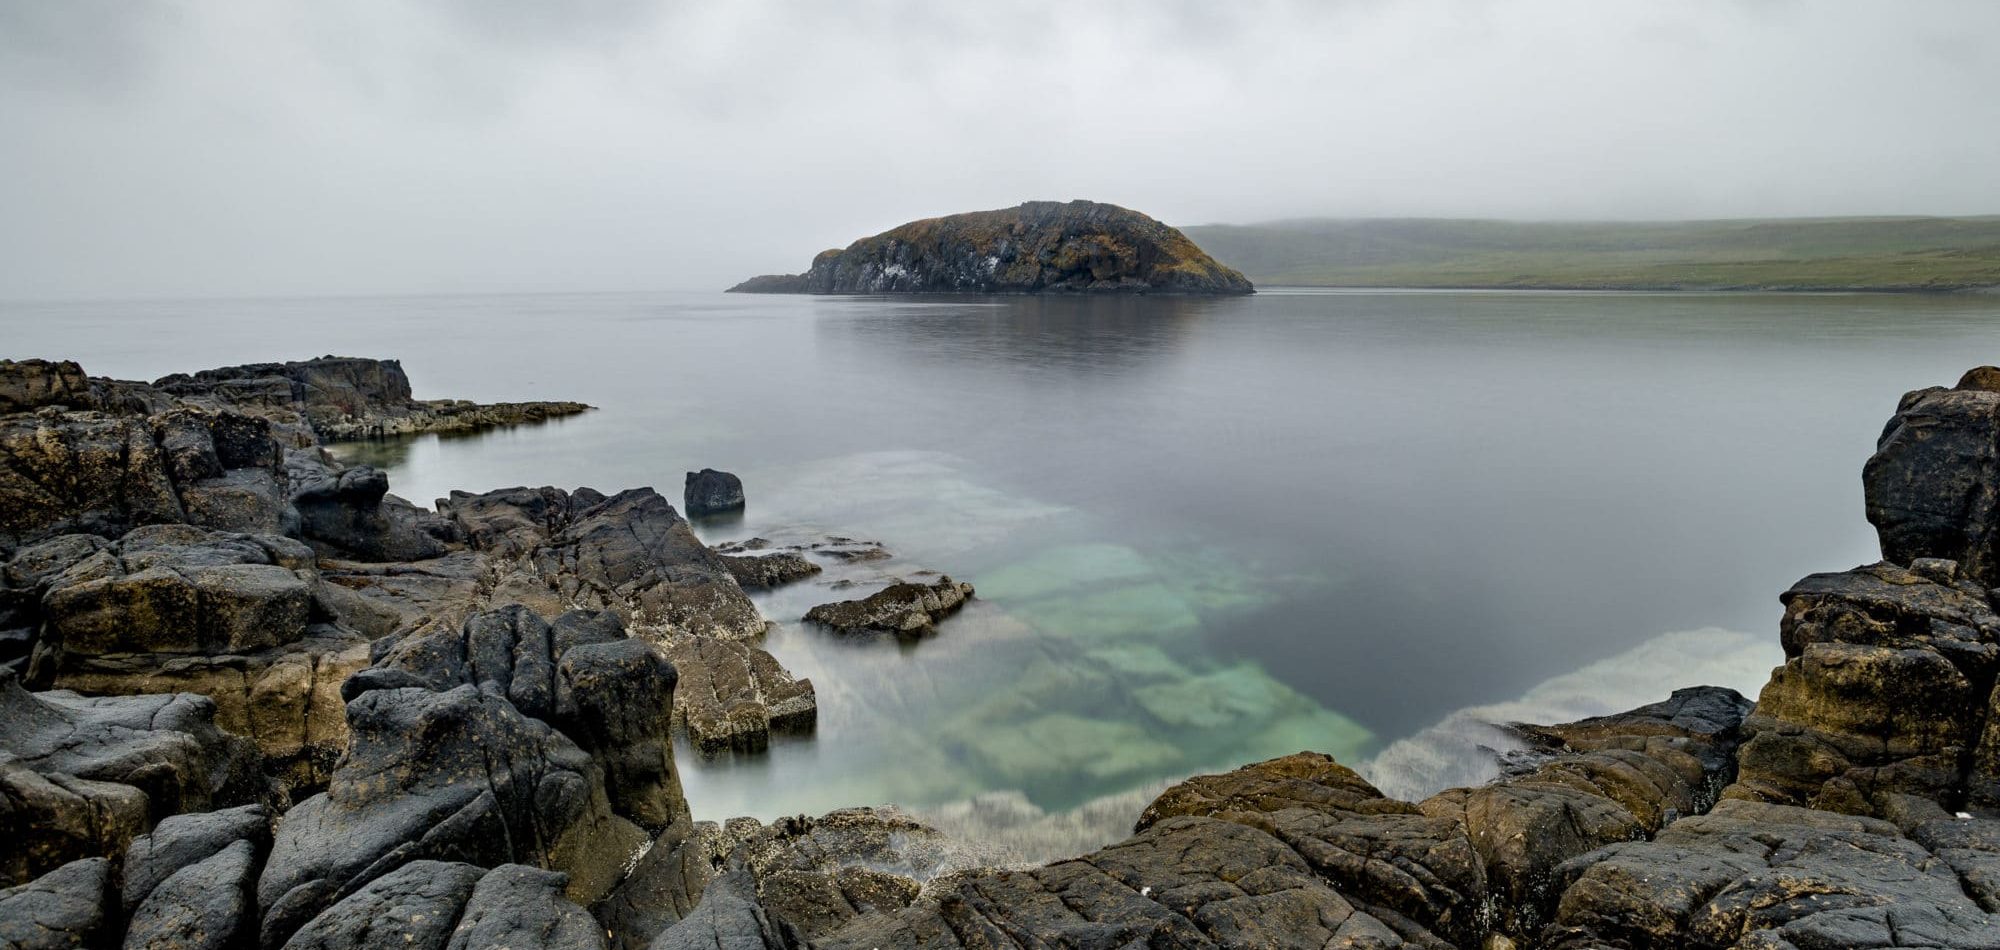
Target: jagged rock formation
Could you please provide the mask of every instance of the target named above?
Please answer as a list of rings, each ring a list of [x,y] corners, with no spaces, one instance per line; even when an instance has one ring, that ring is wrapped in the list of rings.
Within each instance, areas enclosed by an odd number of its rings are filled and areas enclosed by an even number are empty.
[[[87,535],[68,535],[24,548],[0,569],[0,595],[16,597],[15,621],[35,635],[26,679],[34,686],[103,694],[190,692],[209,697],[218,726],[255,740],[270,769],[288,784],[309,785],[320,783],[345,744],[340,681],[368,660],[367,638],[340,624],[307,546],[287,537],[227,533],[186,525],[152,525],[133,530],[114,542]]]
[[[460,400],[415,400],[410,381],[399,361],[329,356],[303,361],[243,365],[165,377],[153,385],[187,403],[296,413],[320,439],[333,440],[438,432],[458,432],[503,425],[533,423],[586,411],[592,407],[572,401],[481,404]]]
[[[973,585],[942,576],[930,585],[898,581],[864,598],[814,606],[805,614],[804,621],[824,626],[842,635],[888,633],[903,637],[920,637],[934,632],[937,622],[957,612],[974,594]]]
[[[214,703],[193,693],[87,698],[68,691],[28,692],[12,672],[0,667],[0,830],[9,844],[0,860],[0,883],[19,884],[77,859],[122,853],[128,843],[166,816],[258,800],[264,793],[256,751],[246,741],[216,729]]]
[[[1139,213],[1108,204],[1080,200],[1068,202],[1028,202],[1014,208],[960,214],[916,221],[817,256],[804,275],[757,277],[731,288],[731,292],[841,294],[923,293],[1103,293],[1250,294],[1254,288],[1240,273],[1215,261],[1178,230]]]
[[[792,552],[778,552],[764,555],[720,555],[725,566],[743,588],[750,589],[768,589],[795,583],[821,573],[823,569],[800,554]]]
[[[301,362],[241,366],[166,377],[152,384],[87,377],[75,362],[0,360],[0,551],[69,532],[115,537],[136,526],[160,523],[189,523],[233,531],[296,533],[298,495],[329,468],[318,449],[320,440],[434,431],[453,431],[542,420],[589,409],[579,402],[485,404],[414,400],[401,365],[393,360],[325,357]],[[434,556],[395,550],[390,557]]]

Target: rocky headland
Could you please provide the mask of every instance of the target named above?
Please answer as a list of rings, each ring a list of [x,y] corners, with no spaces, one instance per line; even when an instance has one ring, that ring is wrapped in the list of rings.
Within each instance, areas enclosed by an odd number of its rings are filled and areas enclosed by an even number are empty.
[[[1867,502],[1886,560],[1804,579],[1783,595],[1783,662],[1755,702],[1728,689],[1692,686],[1625,713],[1554,725],[1501,724],[1517,741],[1493,781],[1400,802],[1329,756],[1307,751],[1166,787],[1121,842],[1042,867],[999,867],[894,808],[849,808],[812,819],[696,821],[681,790],[673,740],[683,734],[698,754],[756,754],[774,732],[811,730],[815,694],[757,645],[766,624],[744,587],[793,583],[881,548],[845,539],[781,549],[757,539],[713,551],[654,490],[519,488],[445,498],[426,511],[390,495],[381,472],[336,464],[322,442],[346,434],[530,417],[493,406],[438,415],[409,399],[394,363],[349,360],[232,368],[144,384],[87,378],[74,364],[0,361],[0,834],[0,944],[10,947],[421,948],[1341,947],[1842,950],[1879,947],[2000,948],[2000,516],[2000,369],[1906,396],[1864,472]],[[927,634],[971,596],[970,586],[940,576],[814,609],[827,634]]]
[[[803,275],[761,275],[734,286],[730,292],[836,294],[948,293],[1013,294],[1017,293],[1166,294],[1240,295],[1255,292],[1250,282],[1236,271],[1217,262],[1178,230],[1143,214],[1109,204],[1078,200],[1069,202],[1028,202],[1010,209],[965,213],[915,221],[818,255]]]

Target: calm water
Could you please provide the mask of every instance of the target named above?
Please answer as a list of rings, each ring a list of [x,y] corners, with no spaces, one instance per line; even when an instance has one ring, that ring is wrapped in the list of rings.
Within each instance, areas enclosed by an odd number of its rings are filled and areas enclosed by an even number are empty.
[[[1051,811],[1183,773],[1311,747],[1358,760],[1467,706],[1563,692],[1576,708],[1655,698],[1694,675],[1754,689],[1775,653],[1776,594],[1801,574],[1872,560],[1872,535],[1861,516],[1859,469],[1900,393],[2000,359],[2000,298],[1274,292],[1239,300],[841,299],[688,294],[339,299],[36,305],[0,307],[1,355],[79,358],[91,373],[143,378],[215,365],[336,353],[402,358],[422,397],[585,399],[601,411],[546,427],[364,447],[406,498],[523,484],[658,487],[677,502],[682,471],[709,465],[742,474],[751,503],[745,522],[702,529],[708,540],[841,534],[882,540],[899,555],[883,571],[941,570],[976,583],[983,600],[920,645],[846,645],[792,623],[811,603],[844,595],[808,585],[763,600],[773,653],[820,689],[820,732],[753,760],[683,763],[699,817],[785,813],[882,800],[929,806],[1006,788]],[[1660,637],[1705,626],[1745,632],[1688,641]]]

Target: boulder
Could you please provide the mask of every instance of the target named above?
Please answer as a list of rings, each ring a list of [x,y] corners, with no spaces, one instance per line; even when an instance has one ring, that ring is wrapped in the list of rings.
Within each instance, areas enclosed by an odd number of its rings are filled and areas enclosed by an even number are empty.
[[[698,472],[686,472],[684,495],[685,508],[688,516],[694,518],[739,511],[746,507],[741,480],[734,474],[711,469],[703,469]]]
[[[305,923],[282,944],[284,950],[359,950],[376,947],[400,947],[415,950],[446,950],[458,917],[486,870],[469,864],[418,859],[367,882]]]
[[[1748,722],[1737,784],[1724,793],[1732,797],[1880,816],[1895,796],[1913,795],[1944,803],[1947,808],[2000,806],[2000,759],[1992,728],[1995,677],[2000,671],[2000,623],[1980,583],[1961,576],[1954,562],[1921,559],[1909,569],[1886,563],[1804,578],[1783,596],[1782,642],[1788,659],[1773,675]]]
[[[185,522],[186,516],[169,475],[167,461],[144,418],[112,415],[94,411],[63,412],[51,407],[37,413],[0,416],[0,551],[69,532],[115,537],[138,525]]]
[[[1992,383],[2000,374],[1993,366],[1970,370],[1953,389],[1934,387],[1906,393],[1863,470],[1866,515],[1877,530],[1885,560],[1905,566],[1922,557],[1956,561],[1967,578],[1986,586],[2000,586],[2000,472],[2000,387]]]
[[[52,950],[103,946],[115,915],[115,897],[112,888],[112,863],[105,858],[90,858],[68,863],[32,881],[0,891],[0,945],[13,950]]]
[[[53,361],[41,359],[13,360],[0,358],[0,413],[28,412],[47,406],[61,406],[73,408],[91,408],[96,401],[91,391],[90,383],[80,365],[73,361]]]
[[[818,722],[816,694],[811,680],[795,678],[768,653],[748,643],[712,637],[694,636],[671,640],[665,648],[680,677],[674,708],[675,718],[685,729],[692,746],[705,756],[729,752],[758,752],[767,748],[772,734],[810,733]]]
[[[198,865],[239,844],[246,844],[260,862],[271,841],[273,814],[261,803],[216,811],[177,815],[164,818],[148,833],[133,840],[125,856],[121,890],[123,907],[140,908],[163,882],[184,869]]]
[[[959,610],[974,594],[973,585],[942,576],[930,585],[897,581],[865,598],[815,606],[805,614],[804,621],[825,626],[840,634],[890,633],[903,637],[919,637],[933,633],[938,622]]]
[[[130,950],[222,950],[242,946],[256,933],[256,916],[252,896],[260,854],[252,841],[238,840],[211,856],[177,870],[151,890],[149,896],[132,910],[123,945]]]
[[[478,495],[455,492],[439,506],[473,548],[494,559],[501,576],[493,589],[493,598],[518,601],[550,616],[575,606],[613,611],[636,633],[658,641],[689,635],[743,639],[761,635],[766,625],[720,558],[702,544],[672,506],[653,489],[633,489],[608,497],[594,491],[514,488]]]
[[[41,773],[0,752],[0,832],[11,845],[0,859],[0,884],[21,884],[83,856],[116,855],[148,826],[152,816],[146,794],[130,784],[82,779],[59,772]]]
[[[447,549],[442,537],[450,537],[449,524],[388,493],[387,474],[368,466],[338,468],[326,460],[317,448],[288,452],[285,463],[291,504],[298,513],[301,535],[329,553],[367,561],[416,561],[442,556]]]
[[[709,885],[698,906],[687,916],[660,934],[650,945],[650,950],[802,950],[809,945],[796,928],[767,914],[758,900],[755,882],[747,872],[738,870],[724,875]]]
[[[366,637],[339,622],[342,612],[321,599],[325,589],[307,546],[283,536],[234,534],[186,525],[156,525],[135,529],[117,541],[67,535],[24,548],[0,572],[0,593],[17,590],[27,603],[21,616],[38,634],[30,676],[36,684],[98,694],[196,692],[214,700],[219,727],[254,739],[270,765],[287,783],[310,787],[323,782],[346,737],[338,683],[367,662]]]
[[[486,950],[490,948],[538,948],[542,950],[603,950],[607,945],[605,932],[585,910],[563,897],[569,879],[565,875],[512,863],[493,869],[482,876],[467,900],[448,946],[449,950]]]

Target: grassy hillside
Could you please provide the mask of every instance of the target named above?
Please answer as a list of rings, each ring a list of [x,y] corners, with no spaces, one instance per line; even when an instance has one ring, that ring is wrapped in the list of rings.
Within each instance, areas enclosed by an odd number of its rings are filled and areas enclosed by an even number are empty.
[[[2000,287],[2000,216],[1954,218],[1906,217],[1737,220],[1679,222],[1523,222],[1435,219],[1294,220],[1247,226],[1211,225],[1183,229],[1200,247],[1261,285],[1412,287],[1726,290],[1732,289],[1932,291]]]

